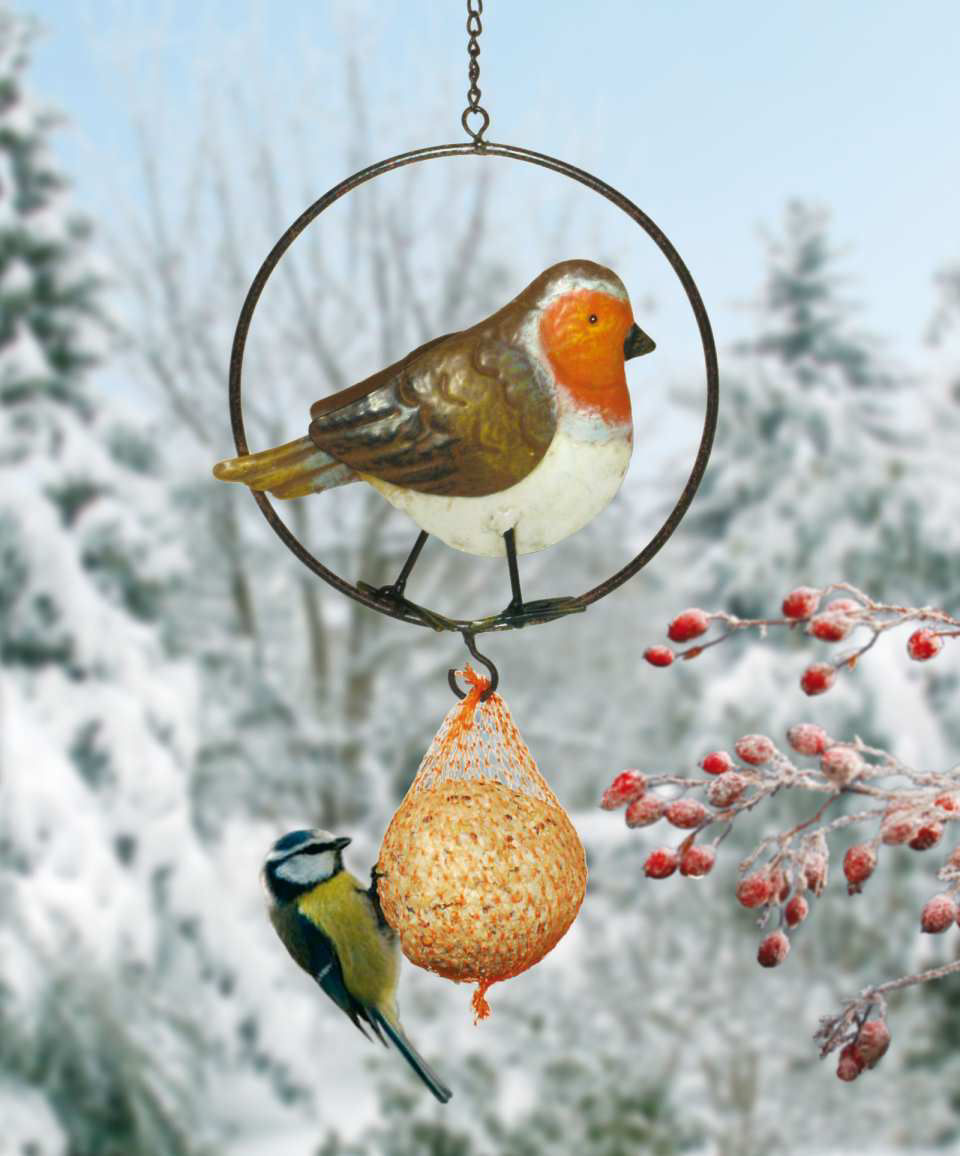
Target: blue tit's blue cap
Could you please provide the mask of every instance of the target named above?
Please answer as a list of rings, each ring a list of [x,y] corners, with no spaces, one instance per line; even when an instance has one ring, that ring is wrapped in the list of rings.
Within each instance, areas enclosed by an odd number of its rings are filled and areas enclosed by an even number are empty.
[[[286,834],[275,842],[273,846],[273,851],[285,852],[290,851],[303,844],[310,842],[314,839],[314,832],[311,830],[303,829],[290,832]]]
[[[271,849],[267,857],[268,862],[281,860],[301,851],[341,850],[351,842],[350,837],[338,837],[327,831],[315,827],[315,829],[303,829],[290,832],[278,839]]]

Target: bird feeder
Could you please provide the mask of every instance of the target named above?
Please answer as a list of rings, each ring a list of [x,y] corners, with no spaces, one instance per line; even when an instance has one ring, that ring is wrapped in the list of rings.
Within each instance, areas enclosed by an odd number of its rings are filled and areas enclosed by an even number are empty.
[[[378,893],[385,918],[398,935],[403,952],[412,963],[455,981],[479,984],[472,1003],[478,1020],[490,1014],[485,994],[490,984],[518,975],[540,961],[566,933],[579,911],[587,887],[584,849],[570,819],[540,773],[502,698],[494,693],[485,698],[491,684],[468,668],[469,694],[446,715],[383,839],[377,870]]]
[[[613,203],[653,241],[678,277],[693,313],[702,346],[706,383],[704,422],[696,457],[680,495],[658,530],[636,556],[594,587],[576,596],[522,602],[512,527],[504,535],[513,599],[506,611],[458,620],[406,599],[404,589],[428,535],[422,531],[395,581],[389,588],[351,582],[330,570],[288,527],[265,492],[254,490],[253,497],[273,530],[303,564],[339,592],[377,612],[420,628],[460,632],[473,657],[487,666],[489,680],[468,672],[469,692],[460,691],[452,670],[449,683],[462,700],[446,717],[384,837],[378,867],[378,893],[384,915],[412,963],[454,980],[479,984],[473,1003],[479,1019],[488,1012],[484,993],[491,983],[519,974],[543,958],[571,926],[585,895],[586,872],[583,848],[569,818],[543,778],[496,691],[498,675],[494,664],[476,651],[476,635],[537,625],[586,609],[633,577],[657,554],[681,521],[703,478],[713,441],[718,413],[718,374],[715,344],[705,306],[688,268],[663,231],[625,195],[585,170],[546,154],[485,139],[490,117],[479,101],[480,0],[468,0],[469,104],[460,118],[469,141],[424,147],[381,160],[347,177],[305,209],[280,237],[257,272],[242,306],[233,342],[229,374],[230,416],[237,455],[248,455],[241,389],[245,348],[254,313],[267,282],[297,238],[331,206],[361,186],[399,168],[465,156],[484,166],[501,159],[533,165],[584,186]]]

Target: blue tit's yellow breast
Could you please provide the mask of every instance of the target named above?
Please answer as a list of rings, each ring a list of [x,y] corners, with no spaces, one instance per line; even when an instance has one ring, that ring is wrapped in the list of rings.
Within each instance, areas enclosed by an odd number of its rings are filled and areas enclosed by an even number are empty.
[[[296,902],[301,914],[318,926],[333,943],[342,969],[345,984],[349,992],[362,1003],[378,1007],[389,1015],[395,1015],[394,995],[398,973],[397,946],[379,925],[373,905],[359,881],[347,871],[340,872],[299,897]]]

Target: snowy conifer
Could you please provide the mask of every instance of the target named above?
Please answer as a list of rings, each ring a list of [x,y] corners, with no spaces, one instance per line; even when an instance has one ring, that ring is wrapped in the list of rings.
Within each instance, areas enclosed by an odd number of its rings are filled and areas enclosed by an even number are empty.
[[[918,553],[935,544],[918,542],[915,533],[917,493],[907,475],[909,449],[896,408],[899,387],[907,384],[888,357],[882,339],[858,333],[842,285],[840,256],[828,239],[826,213],[801,203],[789,205],[782,236],[770,240],[768,274],[758,306],[756,334],[735,350],[736,357],[723,382],[721,420],[715,451],[702,489],[684,527],[694,534],[703,601],[713,601],[722,590],[732,613],[755,613],[780,600],[785,579],[821,585],[841,576],[872,589],[881,597],[900,595],[917,581]]]
[[[256,1020],[240,1000],[260,983],[234,975],[229,946],[240,932],[222,913],[221,877],[237,868],[204,852],[192,826],[184,769],[194,751],[193,672],[167,655],[157,621],[163,591],[182,566],[170,530],[165,494],[144,440],[97,395],[85,373],[96,355],[98,299],[85,228],[70,212],[65,181],[51,164],[47,139],[56,119],[35,104],[23,87],[32,30],[22,18],[3,8],[0,12],[0,770],[0,1101],[5,1136],[22,1152],[172,1156],[195,1152],[236,1124],[236,1106],[214,1096],[212,1076],[230,1066],[253,1088],[266,1085],[242,1070],[254,1049],[264,1076],[286,1080],[263,1049],[238,1031]],[[255,880],[259,840],[242,866]],[[257,945],[235,944],[235,955],[256,959]],[[251,1111],[264,1107],[251,1093]]]

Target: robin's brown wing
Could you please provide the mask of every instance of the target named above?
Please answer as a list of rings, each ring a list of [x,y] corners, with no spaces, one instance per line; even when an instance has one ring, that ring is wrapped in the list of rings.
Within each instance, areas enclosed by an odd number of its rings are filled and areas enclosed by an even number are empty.
[[[522,349],[496,338],[475,336],[468,333],[438,338],[367,380],[313,405],[309,435],[316,446],[355,471],[400,486],[426,493],[473,498],[501,491],[521,480],[541,461],[556,431],[556,408],[551,384]]]

